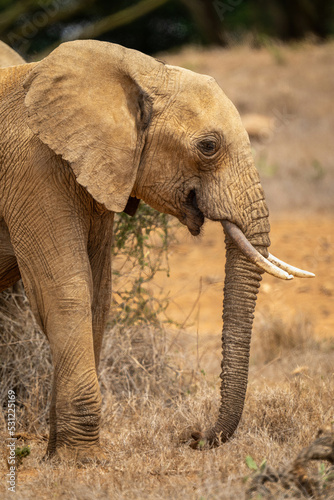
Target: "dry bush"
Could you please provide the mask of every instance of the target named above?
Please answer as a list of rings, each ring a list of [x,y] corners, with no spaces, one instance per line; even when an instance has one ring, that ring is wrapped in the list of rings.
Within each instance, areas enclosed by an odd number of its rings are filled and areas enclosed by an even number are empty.
[[[167,402],[172,398],[183,396],[196,381],[196,374],[192,372],[192,377],[188,377],[186,383],[183,376],[184,356],[180,353],[170,352],[169,347],[172,341],[163,328],[143,324],[139,326],[125,327],[116,325],[107,329],[102,352],[99,376],[103,393],[107,395],[111,393],[114,399],[123,400],[133,397],[144,400],[156,397]]]
[[[245,408],[244,418],[250,427],[252,434],[262,433],[271,441],[275,441],[280,445],[288,444],[292,447],[303,445],[313,438],[316,431],[330,421],[332,417],[332,404],[334,397],[333,374],[328,372],[327,377],[324,373],[315,377],[291,375],[288,380],[285,376],[283,381],[279,381],[274,385],[267,385],[263,388],[254,388],[248,392]],[[320,355],[314,362],[321,362]]]
[[[0,370],[2,383],[0,388],[1,406],[4,413],[7,406],[8,390],[14,390],[16,397],[16,423],[18,429],[26,431],[40,432],[45,423],[48,410],[48,403],[51,385],[51,359],[49,345],[44,335],[40,331],[30,310],[29,305],[21,284],[20,283],[0,294],[0,353],[1,365]],[[2,413],[3,421],[6,414]]]

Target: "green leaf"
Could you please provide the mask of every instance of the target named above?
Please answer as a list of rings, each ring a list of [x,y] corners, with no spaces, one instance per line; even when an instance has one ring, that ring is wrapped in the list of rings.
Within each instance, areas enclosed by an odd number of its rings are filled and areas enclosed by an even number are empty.
[[[197,447],[199,448],[197,449],[203,449],[206,443],[205,440],[200,440],[198,443]]]
[[[247,455],[245,460],[247,467],[251,470],[258,471],[258,467],[256,463],[253,458],[249,455]]]
[[[22,458],[26,457],[30,455],[30,447],[28,446],[23,446],[22,448],[18,447],[16,447],[15,452],[16,457],[21,458]]]
[[[322,475],[324,475],[326,471],[326,467],[324,463],[322,461],[319,467],[319,473]]]

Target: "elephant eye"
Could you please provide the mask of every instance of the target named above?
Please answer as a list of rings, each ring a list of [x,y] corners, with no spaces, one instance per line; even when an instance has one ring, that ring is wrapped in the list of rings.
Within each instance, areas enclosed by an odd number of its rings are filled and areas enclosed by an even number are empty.
[[[204,139],[206,140],[202,140],[198,143],[198,147],[203,154],[207,156],[211,156],[215,154],[216,153],[218,149],[218,145],[217,142],[211,139]]]

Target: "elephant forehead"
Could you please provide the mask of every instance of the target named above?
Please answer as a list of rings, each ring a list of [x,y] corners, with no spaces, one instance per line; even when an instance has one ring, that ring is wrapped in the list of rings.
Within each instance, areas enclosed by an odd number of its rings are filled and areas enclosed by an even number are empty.
[[[174,67],[170,67],[178,81],[177,90],[177,103],[176,107],[189,118],[197,119],[201,126],[207,125],[214,129],[215,125],[219,127],[226,126],[234,129],[242,126],[240,117],[236,108],[213,77],[196,73],[183,68]]]

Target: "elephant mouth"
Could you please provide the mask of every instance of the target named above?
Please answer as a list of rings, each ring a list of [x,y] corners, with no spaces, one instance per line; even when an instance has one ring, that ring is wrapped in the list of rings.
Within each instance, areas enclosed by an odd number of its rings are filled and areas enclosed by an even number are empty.
[[[199,235],[201,228],[204,223],[205,218],[203,214],[199,208],[197,203],[196,192],[193,188],[189,192],[185,200],[184,209],[185,207],[185,212],[183,215],[182,221],[188,228],[191,234],[195,236]]]

